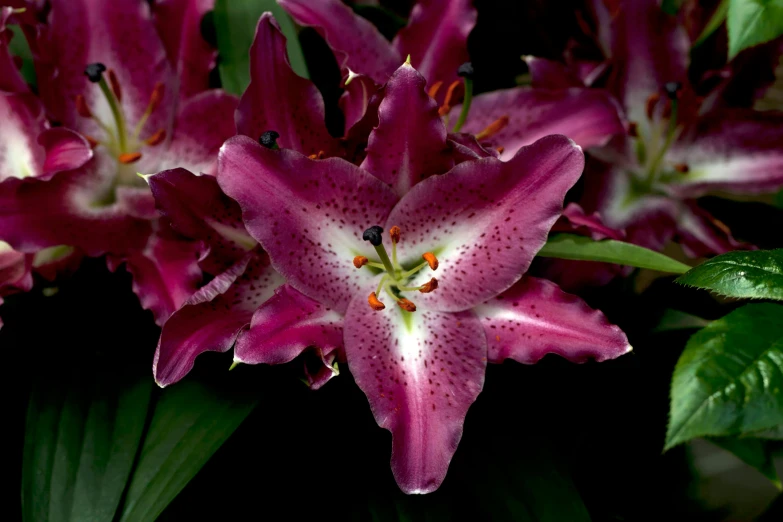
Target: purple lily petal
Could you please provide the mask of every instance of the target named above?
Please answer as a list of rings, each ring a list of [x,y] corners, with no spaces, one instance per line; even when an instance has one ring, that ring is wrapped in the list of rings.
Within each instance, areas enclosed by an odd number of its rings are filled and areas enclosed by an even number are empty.
[[[513,88],[479,95],[474,98],[468,119],[461,131],[476,134],[501,117],[509,117],[507,126],[492,136],[491,143],[504,147],[501,159],[506,160],[512,157],[519,148],[550,134],[564,134],[584,148],[605,144],[613,135],[625,132],[616,104],[609,94],[601,90],[576,88],[559,90]],[[461,108],[457,107],[451,111],[450,120],[455,121]]]
[[[552,231],[568,232],[573,233],[573,232],[580,233],[588,236],[595,240],[610,239],[623,240],[624,236],[623,232],[606,226],[603,221],[599,213],[595,212],[588,215],[578,203],[569,203],[563,211],[562,218],[553,226]]]
[[[325,40],[336,56],[341,69],[348,68],[358,73],[366,74],[379,84],[384,84],[392,73],[405,60],[369,21],[357,15],[347,6],[339,0],[279,0],[278,3],[301,25],[314,27]]]
[[[0,241],[0,296],[7,295],[20,291],[27,291],[31,289],[33,285],[32,273],[31,272],[33,256],[16,251],[7,243]]]
[[[91,83],[85,78],[84,71],[87,64],[99,62],[113,70],[122,89],[122,105],[128,129],[133,129],[144,113],[157,83],[161,82],[165,87],[162,99],[145,124],[150,134],[161,128],[170,135],[175,105],[175,77],[155,27],[148,2],[140,0],[109,2],[98,0],[52,0],[47,24],[41,26],[39,55],[36,61],[40,93],[48,112],[67,127],[97,137],[102,135],[102,131],[91,119],[80,117],[75,109],[75,98],[81,94],[92,111],[108,122],[113,121],[108,104],[97,85]]]
[[[110,259],[110,266],[114,271],[120,263],[125,262],[127,270],[133,277],[132,289],[139,299],[143,308],[152,312],[158,325],[162,326],[171,315],[182,306],[189,297],[197,290],[202,278],[202,273],[197,262],[202,252],[202,246],[197,242],[184,240],[170,233],[151,234],[145,248],[134,252],[124,259]]]
[[[349,75],[346,79],[345,91],[339,100],[339,106],[345,118],[345,134],[364,118],[370,108],[370,104],[373,96],[378,92],[379,88],[373,80],[364,74],[356,74],[349,70]]]
[[[390,187],[367,172],[339,158],[312,160],[292,150],[268,150],[245,136],[236,136],[225,143],[220,152],[218,181],[225,193],[239,203],[247,229],[269,254],[273,265],[295,289],[340,312],[344,312],[355,291],[373,277],[367,270],[357,270],[352,263],[354,256],[372,253],[372,247],[360,238],[369,226],[384,222],[397,199]]]
[[[448,135],[449,143],[452,149],[452,154],[455,164],[470,160],[486,158],[500,158],[500,154],[497,149],[487,148],[482,145],[478,142],[473,134],[463,133],[451,133]]]
[[[150,170],[141,172],[156,172],[167,169],[181,167],[199,173],[214,174],[216,170],[217,153],[224,141],[237,134],[233,116],[238,102],[235,97],[221,90],[211,90],[194,96],[181,105],[172,139],[168,145],[163,144],[145,149],[145,157],[149,156]],[[138,169],[144,167],[140,162]]]
[[[343,345],[343,319],[342,315],[305,296],[288,285],[284,285],[275,290],[275,295],[259,307],[253,315],[249,329],[242,332],[237,340],[234,352],[234,361],[251,364],[282,364],[292,361],[310,347],[316,347],[327,374],[323,375],[319,369],[313,381],[318,388],[336,373],[330,364],[325,363],[327,358],[341,350]]]
[[[208,89],[210,72],[215,66],[217,52],[201,36],[201,22],[204,15],[214,7],[214,0],[158,0],[153,6],[156,25],[170,62],[179,79],[179,97],[183,100]]]
[[[489,362],[499,363],[506,359],[512,359],[525,364],[533,364],[549,353],[555,353],[573,362],[582,363],[593,358],[599,362],[615,358],[628,352],[632,349],[625,335],[620,328],[610,323],[600,311],[592,309],[580,298],[562,291],[556,284],[546,280],[526,276],[509,290],[473,309],[485,330]]]
[[[273,295],[274,290],[285,281],[272,269],[267,256],[262,253],[249,253],[244,258],[192,295],[183,306],[170,317],[163,328],[153,363],[154,377],[159,386],[164,387],[181,380],[192,368],[196,357],[207,351],[225,352],[230,349],[239,333],[250,321],[254,310]]]
[[[446,174],[429,178],[414,186],[394,209],[386,222],[386,228],[396,225],[402,229],[402,240],[398,247],[398,255],[403,266],[418,266],[425,251],[434,252],[441,264],[436,274],[421,270],[409,286],[421,285],[435,275],[439,283],[439,290],[416,297],[431,309],[454,312],[468,309],[485,301],[512,286],[528,268],[534,256],[546,241],[548,232],[562,212],[565,194],[580,177],[584,164],[584,156],[580,148],[565,136],[548,136],[520,150],[508,163],[492,158],[461,163]]]
[[[16,178],[37,177],[43,175],[42,168],[45,158],[45,151],[37,144],[36,139],[40,132],[44,130],[45,124],[40,105],[30,94],[6,94],[0,93],[0,131],[2,135],[0,142],[0,181],[10,178]]]
[[[458,79],[457,72],[460,65],[470,60],[467,50],[467,37],[475,25],[478,13],[472,5],[472,0],[420,0],[412,9],[408,25],[400,31],[392,44],[402,58],[410,54],[413,66],[426,78],[427,83],[431,85],[438,81],[442,81],[447,85]]]
[[[209,255],[199,263],[206,272],[214,275],[222,272],[246,255],[247,251],[255,247],[256,241],[247,233],[241,220],[241,210],[236,202],[224,194],[213,176],[197,176],[184,169],[172,169],[149,177],[148,181],[158,209],[165,216],[170,220],[173,228],[185,237],[202,240],[210,249]]]
[[[744,244],[734,239],[728,227],[692,202],[688,202],[680,208],[677,224],[678,241],[686,254],[691,257],[702,257],[721,254],[740,249],[754,248],[750,245]]]
[[[744,110],[714,112],[699,121],[692,134],[677,142],[667,154],[666,160],[672,164],[685,164],[689,170],[685,173],[674,172],[666,189],[678,197],[694,197],[702,195],[711,190],[722,190],[738,193],[756,193],[775,190],[783,186],[783,117],[781,113]]]
[[[336,140],[330,136],[326,128],[323,98],[313,83],[296,75],[291,68],[286,51],[286,40],[271,13],[264,13],[259,20],[254,41],[250,51],[250,64],[251,82],[241,99],[236,114],[236,125],[238,133],[257,139],[263,133],[270,130],[276,131],[280,136],[278,142],[280,147],[293,149],[308,155],[323,152],[331,156],[338,146]]]
[[[472,312],[442,313],[429,310],[409,313],[392,306],[381,312],[368,311],[366,296],[373,284],[368,286],[351,301],[345,320],[345,346],[349,367],[358,385],[366,394],[377,423],[392,432],[392,471],[399,486],[406,493],[428,493],[438,488],[446,474],[448,466],[461,438],[465,415],[483,387],[486,364],[486,343],[481,325]]]
[[[524,56],[523,59],[527,65],[531,76],[531,84],[533,88],[552,89],[550,90],[565,89],[573,87],[582,87],[585,85],[581,78],[565,64],[548,59],[531,56]]]
[[[93,156],[93,152],[88,142],[80,135],[66,128],[58,127],[43,131],[38,137],[38,142],[45,150],[45,159],[42,169],[43,174],[40,178],[48,178],[57,172],[77,169],[86,164]]]
[[[442,120],[438,113],[438,106],[426,91],[426,79],[406,62],[393,74],[386,86],[385,96],[378,109],[379,124],[370,135],[366,151],[367,155],[361,167],[393,187],[400,196],[404,195],[411,187],[428,176],[447,172],[454,164],[446,142],[447,132]]]
[[[13,14],[13,7],[8,6],[4,6],[0,8],[0,90],[4,93],[24,93],[29,91],[27,84],[18,69],[9,51],[8,45],[12,36],[11,32],[7,30],[7,23],[9,19]]]

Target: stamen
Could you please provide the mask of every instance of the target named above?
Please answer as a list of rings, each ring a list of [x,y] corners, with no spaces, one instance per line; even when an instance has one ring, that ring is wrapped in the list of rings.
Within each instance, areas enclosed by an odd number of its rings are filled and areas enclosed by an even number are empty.
[[[144,141],[148,146],[155,146],[159,144],[165,140],[166,136],[166,129],[160,129]]]
[[[127,149],[127,138],[124,117],[118,100],[110,88],[104,77],[100,75],[97,82],[108,103],[115,121],[117,131],[118,145],[121,153],[124,153]],[[104,71],[106,67],[101,64],[96,64],[102,66]],[[88,74],[86,70],[84,74]],[[91,77],[89,81],[93,81]],[[88,70],[92,65],[87,68]]]
[[[660,94],[654,93],[647,99],[645,109],[648,120],[652,120],[653,116],[653,112],[656,105],[660,99]]]
[[[494,149],[498,152],[498,154],[502,155],[505,149],[503,146],[499,146]]]
[[[98,146],[100,142],[94,138],[86,134],[82,136],[88,141],[88,142],[91,148],[92,149],[93,149]]]
[[[118,161],[123,164],[130,164],[136,162],[142,158],[142,154],[139,152],[135,152],[131,153],[123,153],[118,156]]]
[[[278,151],[279,147],[276,141],[280,136],[279,133],[273,130],[268,130],[263,133],[259,138],[259,143],[263,146],[270,149]]]
[[[389,232],[392,242],[396,244],[400,242],[401,236],[401,231],[400,227],[396,226],[392,226]]]
[[[464,79],[465,94],[463,99],[462,108],[458,120],[452,130],[455,133],[460,131],[468,116],[472,100],[473,80],[474,70],[471,62],[467,62],[458,67],[458,75]]]
[[[432,85],[428,91],[428,95],[432,98],[435,98],[436,96],[443,84],[443,81],[438,81]]]
[[[489,125],[479,133],[475,135],[476,140],[484,140],[489,138],[493,136],[499,132],[509,124],[509,118],[506,114]]]
[[[353,262],[354,266],[358,269],[365,265],[367,265],[369,262],[368,258],[363,256],[355,256],[353,260]]]
[[[113,70],[109,69],[107,73],[109,80],[110,85],[119,103],[122,101],[122,91],[118,80]]]
[[[681,164],[675,164],[674,167],[675,170],[680,173],[688,173],[690,169],[688,165],[683,163],[679,163]]]
[[[631,137],[635,138],[639,136],[638,131],[638,124],[635,122],[629,122],[628,129],[628,135]]]
[[[429,252],[427,252],[422,255],[422,257],[433,271],[437,269],[439,265],[438,261],[436,257],[433,253]]]
[[[363,234],[363,239],[369,242],[373,245],[387,272],[390,276],[394,277],[395,270],[382,243],[383,228],[379,226],[374,226],[365,230]]]
[[[325,157],[325,152],[322,150],[321,150],[316,154],[312,154],[307,157],[312,160],[319,159],[324,159]]]
[[[416,307],[414,303],[405,298],[400,298],[397,302],[398,306],[402,309],[409,312],[414,312],[416,311]]]
[[[455,93],[457,88],[462,84],[459,80],[455,80],[449,87],[448,89],[442,105],[439,109],[439,115],[443,116],[447,115],[455,103],[457,97]]]
[[[135,138],[138,139],[143,128],[150,115],[155,111],[160,104],[165,93],[165,87],[163,83],[157,82],[154,87],[147,107],[145,111],[136,126],[134,133]]]
[[[77,113],[81,116],[87,118],[92,118],[93,115],[86,102],[83,95],[79,94],[80,95],[76,95],[75,102]]]
[[[368,302],[370,306],[373,310],[378,311],[385,309],[385,305],[377,298],[376,292],[372,292],[368,297]]]
[[[419,288],[419,292],[424,293],[429,293],[437,289],[438,287],[438,282],[436,278],[430,278],[432,279],[428,282],[424,284]]]

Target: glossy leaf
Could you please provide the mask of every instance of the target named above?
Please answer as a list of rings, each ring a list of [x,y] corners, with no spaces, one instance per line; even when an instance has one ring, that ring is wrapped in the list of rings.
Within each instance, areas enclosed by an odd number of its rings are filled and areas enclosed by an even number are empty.
[[[236,429],[255,406],[257,400],[223,389],[213,389],[191,379],[163,390],[155,406],[149,428],[142,446],[138,464],[132,476],[120,522],[154,520]]]
[[[653,331],[656,332],[663,332],[675,330],[692,329],[699,329],[708,325],[711,321],[700,317],[677,310],[671,309],[665,309],[657,325]]]
[[[596,241],[587,237],[570,234],[556,234],[551,236],[543,248],[536,254],[542,257],[605,262],[680,274],[687,272],[691,267],[662,254],[634,244],[613,240],[606,240]]]
[[[250,81],[249,58],[248,52],[254,39],[257,23],[261,15],[266,11],[272,12],[287,40],[287,51],[292,68],[298,75],[308,78],[307,68],[294,24],[288,14],[273,0],[215,0],[214,19],[217,37],[219,56],[219,70],[223,88],[229,92],[239,95],[243,93]]]
[[[729,0],[727,19],[727,25],[729,41],[729,59],[733,58],[741,51],[749,47],[769,41],[783,34],[783,0]]]
[[[727,253],[706,261],[675,280],[677,283],[709,290],[721,295],[742,298],[751,298],[783,300],[783,249],[763,251],[737,251]]]
[[[75,374],[59,381],[51,378],[42,379],[34,389],[28,408],[22,474],[22,495],[23,517],[27,522],[48,521],[83,521],[98,522],[111,521],[119,505],[141,440],[153,385],[148,377],[132,379],[104,373]]]
[[[709,440],[725,450],[733,454],[747,464],[755,468],[767,478],[779,489],[783,489],[781,482],[776,470],[773,458],[773,452],[769,442],[753,438],[741,439],[729,437],[725,438],[714,438]]]
[[[666,449],[696,437],[742,435],[772,428],[783,423],[783,317],[783,305],[763,303],[747,305],[712,323],[691,337],[675,368],[671,390],[671,410],[665,445]]]

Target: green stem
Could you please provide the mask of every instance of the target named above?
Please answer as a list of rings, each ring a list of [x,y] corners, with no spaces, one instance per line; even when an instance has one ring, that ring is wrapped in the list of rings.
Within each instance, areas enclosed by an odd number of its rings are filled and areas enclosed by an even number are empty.
[[[678,104],[677,100],[672,100],[670,118],[668,124],[667,135],[664,143],[651,163],[647,175],[647,184],[650,185],[655,181],[656,175],[661,162],[675,138],[677,126]]]
[[[379,245],[374,247],[384,266],[388,274],[393,278],[395,278],[395,271],[393,266],[383,245],[384,244]]]
[[[405,272],[402,274],[400,279],[406,279],[408,278],[422,269],[426,266],[428,266],[428,263],[426,261],[421,264],[415,267],[409,271]]]
[[[98,83],[109,104],[111,110],[117,127],[117,133],[120,151],[122,153],[127,152],[127,139],[123,114],[118,102],[105,79],[102,76]]]
[[[462,107],[458,120],[453,128],[452,132],[456,133],[460,131],[467,119],[472,101],[473,80],[470,77],[464,77],[465,92]]]

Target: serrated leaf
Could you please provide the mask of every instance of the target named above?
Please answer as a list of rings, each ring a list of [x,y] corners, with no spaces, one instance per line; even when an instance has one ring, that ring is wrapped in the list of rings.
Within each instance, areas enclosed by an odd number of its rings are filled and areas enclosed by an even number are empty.
[[[240,96],[250,83],[249,58],[249,50],[255,35],[257,23],[261,15],[266,11],[272,12],[287,40],[287,50],[292,69],[300,76],[308,78],[307,68],[294,24],[288,14],[273,0],[215,0],[214,17],[219,53],[219,71],[224,90]]]
[[[712,323],[691,337],[675,368],[671,390],[671,408],[665,450],[695,437],[743,435],[775,427],[783,423],[783,305],[763,303],[747,305]]]
[[[725,296],[744,298],[770,299],[783,300],[783,249],[763,251],[736,251],[718,256],[701,264],[675,280],[677,283],[709,290]]]
[[[82,375],[77,374],[63,380],[43,379],[34,389],[28,406],[22,476],[22,495],[23,517],[26,522],[48,521],[111,522],[120,503],[142,435],[153,385],[149,378],[133,379],[97,372],[90,372]]]
[[[772,40],[783,33],[783,0],[729,0],[729,5],[727,19],[727,25],[729,41],[729,59],[733,59],[741,50]]]
[[[606,240],[596,241],[587,237],[570,234],[553,234],[537,255],[543,257],[604,262],[681,274],[686,272],[691,268],[687,265],[662,254],[640,246],[629,243],[613,240]]]
[[[120,522],[128,522],[154,520],[236,429],[255,406],[256,400],[243,394],[222,389],[214,389],[191,379],[163,390],[155,406],[151,422],[141,449],[139,461],[131,478]]]
[[[713,438],[709,439],[712,443],[733,454],[747,464],[759,471],[779,489],[783,489],[781,482],[776,470],[771,447],[769,442],[753,438],[745,438],[741,439],[730,437],[723,438]]]

